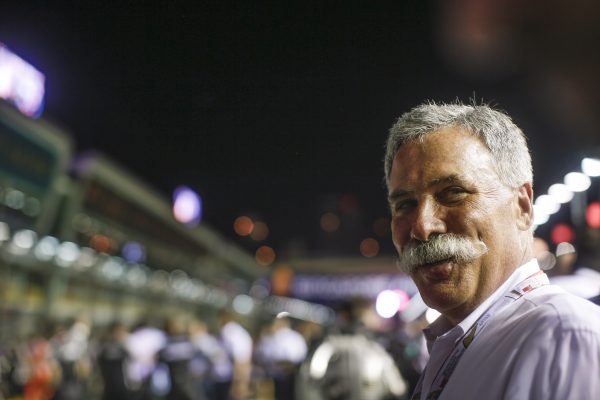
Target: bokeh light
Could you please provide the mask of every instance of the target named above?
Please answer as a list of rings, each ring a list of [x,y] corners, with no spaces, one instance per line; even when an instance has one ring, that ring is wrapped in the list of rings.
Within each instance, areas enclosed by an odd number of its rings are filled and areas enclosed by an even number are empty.
[[[247,216],[239,216],[234,222],[234,232],[240,236],[247,236],[251,234],[254,228],[254,224],[252,220]]]
[[[19,210],[23,208],[25,203],[25,197],[24,193],[18,190],[14,189],[7,189],[5,194],[4,201],[7,206],[16,210]]]
[[[34,244],[37,239],[37,235],[33,230],[23,229],[25,230],[20,230],[15,233],[13,237],[13,244],[18,248],[24,250],[28,250],[32,248]]]
[[[148,279],[148,274],[145,267],[143,267],[137,264],[133,264],[127,272],[125,277],[126,281],[130,286],[138,288],[145,285]]]
[[[53,259],[56,254],[58,248],[60,243],[58,239],[54,237],[50,236],[45,236],[38,242],[33,253],[38,260],[47,262]]]
[[[145,261],[145,250],[143,246],[139,243],[132,241],[125,243],[122,249],[122,255],[125,260],[132,263],[139,263]]]
[[[254,307],[254,303],[253,299],[249,296],[244,294],[239,294],[233,299],[232,306],[235,312],[244,315],[248,315],[253,311]]]
[[[263,278],[258,278],[253,284],[249,291],[250,295],[258,299],[264,299],[269,296],[271,284],[267,280]]]
[[[180,186],[175,189],[173,196],[173,214],[178,222],[188,225],[197,225],[200,221],[202,217],[202,200],[198,194],[186,186]]]
[[[573,193],[566,185],[559,183],[550,186],[548,190],[548,194],[556,201],[562,204],[567,203],[573,199]]]
[[[79,258],[80,250],[78,245],[72,242],[62,242],[59,246],[56,252],[55,261],[58,266],[65,267],[69,267]]]
[[[600,160],[592,158],[584,158],[582,161],[581,166],[583,173],[591,177],[595,177],[600,176]]]
[[[41,209],[41,204],[39,200],[37,198],[33,197],[28,197],[25,201],[25,203],[22,211],[26,215],[31,217],[35,217],[36,216],[40,213]]]
[[[558,202],[552,197],[548,195],[540,195],[535,201],[535,203],[542,212],[546,214],[551,215],[557,212],[560,208],[560,203]]]
[[[90,240],[90,247],[98,252],[103,253],[109,253],[112,248],[112,240],[106,236],[98,234],[93,236]]]
[[[45,85],[45,76],[34,67],[9,50],[9,49],[0,42],[0,97],[14,103],[22,113],[31,117],[38,117],[41,113],[44,105]]]
[[[378,294],[376,300],[375,307],[377,314],[383,318],[390,318],[394,316],[399,310],[401,305],[401,300],[399,295],[396,291],[390,290],[384,290]]]
[[[536,258],[541,269],[545,270],[549,270],[554,266],[555,262],[555,258],[553,254],[549,250],[549,246],[547,242],[543,239],[539,237],[534,237],[533,244],[533,254],[535,258]]]
[[[332,233],[338,230],[340,226],[340,219],[335,213],[331,212],[326,212],[321,216],[320,221],[320,225],[322,230],[329,233]]]
[[[269,266],[274,262],[276,257],[275,252],[270,246],[264,246],[258,247],[255,254],[255,258],[258,264],[264,266]]]
[[[256,241],[262,241],[268,238],[269,233],[269,229],[267,225],[267,224],[261,221],[256,221],[255,223],[254,221],[254,226],[250,235],[251,238]]]
[[[271,290],[274,295],[283,296],[287,296],[289,292],[292,283],[294,272],[292,268],[286,265],[279,265],[274,269],[271,279]]]
[[[600,228],[600,202],[593,202],[588,205],[586,212],[586,220],[589,227],[594,228]]]
[[[536,226],[542,225],[546,223],[549,219],[549,215],[542,210],[541,208],[536,205],[533,206],[534,212],[534,219],[533,224]]]
[[[395,290],[400,300],[399,308],[399,312],[402,312],[407,309],[408,306],[410,302],[411,298],[409,294],[403,290],[399,289]]]
[[[370,258],[377,256],[379,252],[380,247],[378,241],[372,238],[365,238],[360,244],[360,250],[361,254],[365,257]]]
[[[576,192],[582,192],[586,190],[590,187],[591,183],[590,178],[586,175],[582,173],[578,172],[571,172],[566,174],[564,178],[564,183],[571,191]]]
[[[551,234],[551,241],[556,245],[562,242],[573,242],[575,238],[575,233],[573,228],[565,223],[560,223],[555,225],[552,229]]]
[[[76,268],[86,269],[90,268],[96,264],[98,257],[96,251],[88,247],[83,247],[80,251],[79,257],[75,265]]]

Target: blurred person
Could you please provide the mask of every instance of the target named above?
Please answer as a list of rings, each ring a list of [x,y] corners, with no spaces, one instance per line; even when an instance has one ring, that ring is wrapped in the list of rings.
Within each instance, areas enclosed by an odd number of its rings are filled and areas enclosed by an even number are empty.
[[[12,398],[17,394],[22,392],[22,382],[18,382],[16,375],[16,369],[18,362],[17,350],[19,346],[12,340],[0,342],[0,399],[5,398]]]
[[[76,318],[66,327],[59,326],[55,334],[50,341],[62,371],[62,378],[55,395],[55,400],[78,400],[87,397],[88,385],[92,371],[92,366],[90,344],[90,337],[91,327],[86,318]]]
[[[23,395],[22,400],[48,400],[53,399],[56,392],[56,388],[61,379],[61,368],[54,354],[53,348],[48,340],[42,336],[35,336],[17,349],[17,365],[14,372],[16,381],[22,384]]]
[[[399,315],[399,317],[396,321],[398,326],[392,330],[393,334],[391,340],[390,351],[403,377],[406,379],[408,387],[408,393],[412,393],[427,362],[429,357],[423,331],[429,324],[427,317],[428,308],[418,293],[412,297],[407,306]]]
[[[362,297],[355,297],[342,302],[336,310],[336,324],[335,328],[342,334],[362,334],[371,337],[373,334],[370,324],[372,308],[370,300]]]
[[[275,318],[271,323],[267,331],[259,340],[256,347],[256,358],[258,363],[264,366],[268,376],[273,380],[274,388],[275,400],[290,400],[294,399],[295,390],[294,386],[298,369],[300,365],[304,360],[307,354],[307,345],[302,335],[291,327],[289,318],[284,315]]]
[[[295,388],[296,392],[295,398],[299,400],[396,400],[405,398],[407,387],[392,358],[382,346],[374,340],[362,334],[336,334],[328,334],[314,351],[304,362],[300,368]]]
[[[207,324],[199,319],[191,320],[189,328],[190,339],[192,343],[204,356],[196,359],[192,367],[197,377],[196,385],[204,394],[207,399],[227,399],[231,380],[233,373],[233,363],[222,343],[213,335],[209,331]]]
[[[128,354],[125,345],[129,332],[126,326],[121,323],[117,322],[111,325],[109,329],[108,336],[100,345],[97,357],[97,362],[102,380],[103,384],[103,389],[102,400],[126,400],[130,399],[130,394],[125,381],[125,363]]]
[[[188,332],[187,321],[182,317],[172,317],[167,320],[165,330],[167,334],[167,338],[165,346],[161,349],[158,355],[158,362],[165,364],[169,377],[169,389],[165,397],[168,400],[200,400],[204,399],[204,394],[196,384],[194,370],[192,369],[194,362],[200,358],[201,354],[199,350],[191,341]]]
[[[296,327],[296,329],[303,337],[306,343],[308,348],[307,352],[311,353],[322,340],[323,339],[324,331],[323,326],[314,322],[310,321],[300,321]]]
[[[372,315],[372,302],[364,297],[355,297],[342,302],[336,309],[336,321],[300,366],[295,385],[295,395],[298,400],[378,400],[405,399],[407,385],[391,356],[378,340],[383,338],[376,335]]]
[[[245,328],[233,319],[233,315],[227,310],[223,310],[219,316],[219,324],[220,328],[219,337],[233,362],[233,369],[230,383],[224,382],[219,384],[221,393],[229,385],[229,396],[233,399],[238,400],[247,399],[250,394],[250,379],[252,364],[253,341],[251,336]]]
[[[425,303],[442,314],[425,330],[430,357],[412,398],[417,399],[526,399],[594,399],[600,389],[600,308],[551,284],[533,257],[533,197],[531,160],[524,135],[507,115],[484,105],[442,104],[426,103],[402,115],[390,130],[385,153],[385,175],[392,218],[392,237],[399,256],[398,266],[413,279]]]
[[[164,385],[166,377],[164,369],[157,372],[157,365],[158,353],[165,345],[167,340],[166,335],[163,331],[152,324],[147,322],[143,322],[136,327],[127,337],[125,341],[125,346],[128,355],[125,364],[125,374],[126,384],[132,395],[131,398],[137,400],[153,399],[157,390],[164,389],[161,387],[157,388],[156,385]]]
[[[409,393],[415,389],[421,374],[427,363],[429,356],[427,351],[426,342],[423,331],[429,324],[425,312],[419,317],[413,321],[406,322],[400,330],[398,339],[400,346],[400,352],[397,365],[402,375],[406,380],[409,387]]]
[[[589,299],[594,297],[600,295],[600,273],[593,269],[576,264],[578,258],[576,248],[570,243],[566,242],[562,242],[557,245],[556,252],[556,265],[550,272],[550,282],[577,296]]]

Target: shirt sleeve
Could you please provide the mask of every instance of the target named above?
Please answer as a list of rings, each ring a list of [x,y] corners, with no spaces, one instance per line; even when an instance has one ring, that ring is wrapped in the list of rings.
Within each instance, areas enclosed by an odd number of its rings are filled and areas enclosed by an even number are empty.
[[[554,324],[540,324],[534,333],[529,337],[516,360],[510,381],[506,389],[505,399],[559,400],[570,399],[584,400],[589,399],[598,399],[600,392],[600,335],[593,330],[577,329],[562,329]]]

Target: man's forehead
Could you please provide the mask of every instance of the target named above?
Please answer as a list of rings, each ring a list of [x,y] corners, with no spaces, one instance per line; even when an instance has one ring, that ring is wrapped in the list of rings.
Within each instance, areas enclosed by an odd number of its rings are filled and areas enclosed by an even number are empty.
[[[474,147],[468,144],[464,146],[457,146],[453,149],[446,152],[437,152],[434,157],[417,155],[398,152],[394,160],[388,184],[388,193],[399,192],[412,192],[429,188],[443,184],[460,184],[470,186],[487,186],[491,184],[497,184],[499,177],[493,163],[493,159],[488,151],[483,151],[476,141]]]
[[[434,131],[418,138],[412,139],[404,143],[397,148],[391,161],[391,170],[398,169],[407,170],[426,161],[434,161],[438,164],[442,164],[451,163],[455,160],[460,159],[463,164],[473,160],[481,161],[485,159],[490,162],[492,156],[491,152],[482,139],[469,131],[458,127],[451,127]]]

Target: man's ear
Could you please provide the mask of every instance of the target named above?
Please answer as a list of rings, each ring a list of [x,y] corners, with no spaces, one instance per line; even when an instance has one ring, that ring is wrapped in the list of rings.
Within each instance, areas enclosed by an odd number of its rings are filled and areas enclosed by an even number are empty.
[[[517,190],[517,203],[516,201],[517,209],[517,226],[519,229],[524,231],[530,229],[533,223],[533,193],[532,184],[529,182],[524,182]]]

